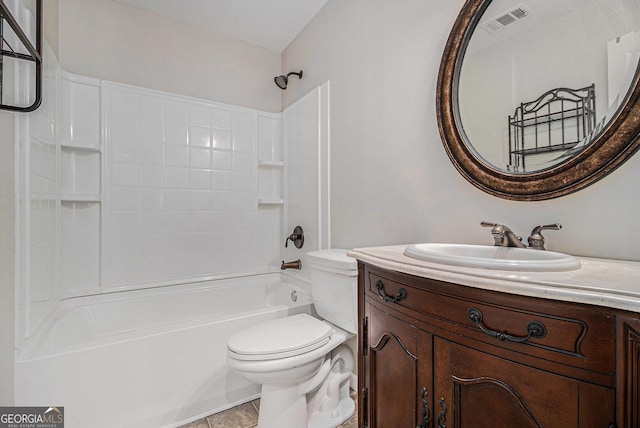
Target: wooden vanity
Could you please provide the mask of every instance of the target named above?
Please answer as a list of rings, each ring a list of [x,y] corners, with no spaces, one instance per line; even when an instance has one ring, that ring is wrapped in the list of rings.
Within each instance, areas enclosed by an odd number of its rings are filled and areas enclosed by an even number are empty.
[[[609,273],[605,261],[581,260],[584,268],[572,272],[520,274],[476,269],[442,270],[402,255],[403,246],[354,250],[349,254],[359,260],[359,309],[360,315],[359,378],[359,419],[361,427],[394,428],[507,428],[638,427],[640,415],[640,323],[640,263],[617,262]],[[619,275],[626,277],[610,290],[600,284],[608,277],[614,282]]]

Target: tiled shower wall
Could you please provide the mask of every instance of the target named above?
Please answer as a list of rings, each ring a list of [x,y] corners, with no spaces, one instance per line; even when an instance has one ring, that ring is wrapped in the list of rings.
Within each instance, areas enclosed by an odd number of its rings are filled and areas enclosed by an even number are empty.
[[[169,94],[70,74],[58,69],[53,56],[52,71],[44,81],[44,105],[35,112],[18,118],[20,225],[19,344],[35,329],[54,302],[62,298],[220,277],[251,274],[278,270],[283,246],[284,186],[284,151],[282,115]]]
[[[102,284],[105,288],[161,283],[224,274],[258,272],[256,166],[257,111],[203,102],[106,82],[103,86],[106,140],[106,184],[104,194],[104,248]]]

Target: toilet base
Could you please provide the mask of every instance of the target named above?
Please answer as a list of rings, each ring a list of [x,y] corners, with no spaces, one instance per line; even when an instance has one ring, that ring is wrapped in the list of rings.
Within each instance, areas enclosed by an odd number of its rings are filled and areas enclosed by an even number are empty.
[[[300,395],[296,388],[281,388],[264,385],[261,398],[258,428],[335,428],[348,420],[355,413],[355,403],[349,396],[343,397],[336,408],[325,411],[317,411],[309,415],[306,395]]]
[[[331,353],[329,358],[324,361],[318,372],[309,379],[301,384],[294,385],[272,384],[263,384],[262,391],[258,424],[258,428],[335,428],[350,418],[355,410],[355,404],[350,395],[350,378],[354,365],[353,354],[346,345],[340,345]]]
[[[339,345],[331,354],[330,372],[313,392],[307,395],[308,428],[335,428],[350,418],[355,410],[355,404],[350,395],[350,383],[351,373],[356,365],[351,350],[345,345]]]
[[[327,412],[319,412],[310,416],[308,423],[308,428],[335,428],[349,419],[355,413],[355,403],[349,396],[340,401],[338,408]]]
[[[305,395],[300,395],[297,387],[272,385],[263,385],[261,394],[258,427],[256,428],[308,428],[307,415],[307,404]]]

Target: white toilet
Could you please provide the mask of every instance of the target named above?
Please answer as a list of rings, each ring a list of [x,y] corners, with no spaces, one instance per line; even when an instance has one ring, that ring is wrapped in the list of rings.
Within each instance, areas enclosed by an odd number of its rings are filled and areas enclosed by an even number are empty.
[[[311,284],[312,296],[316,310],[324,320],[320,320],[304,313],[270,321],[247,328],[228,339],[227,362],[230,367],[249,380],[262,385],[258,428],[334,428],[349,419],[354,412],[355,405],[349,394],[350,377],[355,365],[353,352],[343,343],[357,332],[357,262],[346,255],[346,250],[331,249],[307,253],[306,258]]]

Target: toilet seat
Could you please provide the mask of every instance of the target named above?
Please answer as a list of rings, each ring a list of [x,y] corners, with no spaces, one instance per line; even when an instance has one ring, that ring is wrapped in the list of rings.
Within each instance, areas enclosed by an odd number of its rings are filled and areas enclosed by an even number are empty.
[[[328,343],[335,331],[330,325],[305,313],[272,320],[248,328],[236,334],[229,339],[227,345],[229,353],[234,359],[247,361],[272,360],[305,354],[321,347]]]

